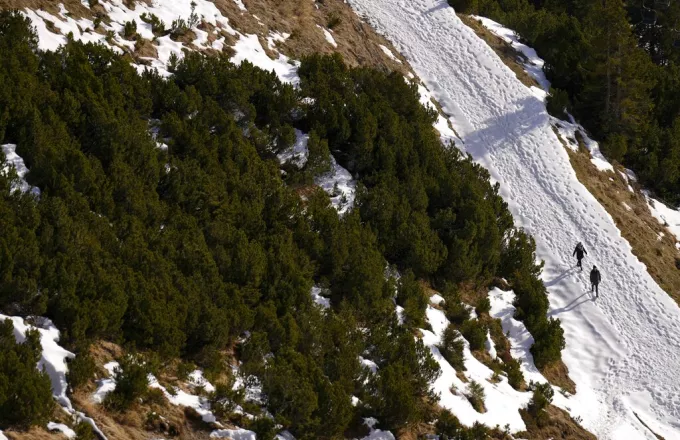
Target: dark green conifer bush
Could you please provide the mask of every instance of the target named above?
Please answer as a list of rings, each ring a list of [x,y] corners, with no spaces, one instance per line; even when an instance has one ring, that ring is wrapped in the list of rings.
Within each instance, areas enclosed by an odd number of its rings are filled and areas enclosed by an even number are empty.
[[[51,382],[47,373],[38,370],[37,366],[42,349],[38,331],[27,331],[24,343],[17,343],[14,334],[14,325],[10,319],[0,321],[0,388],[0,429],[11,427],[26,429],[35,425],[45,426],[54,406],[51,390]]]

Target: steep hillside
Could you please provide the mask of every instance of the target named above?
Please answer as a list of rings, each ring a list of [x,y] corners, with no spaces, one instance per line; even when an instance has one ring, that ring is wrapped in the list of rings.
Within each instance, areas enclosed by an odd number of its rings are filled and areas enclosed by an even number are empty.
[[[536,437],[541,430],[584,433],[573,420],[548,406],[555,392],[535,370],[557,368],[565,396],[573,386],[559,361],[564,337],[558,320],[548,319],[545,288],[537,278],[533,240],[517,228],[486,171],[446,143],[458,139],[425,88],[413,81],[404,61],[341,3],[307,4],[287,11],[318,19],[322,28],[279,19],[275,30],[258,14],[243,18],[255,4],[199,2],[191,4],[97,2],[22,10],[37,30],[35,37],[18,14],[1,14],[0,45],[8,63],[2,66],[3,95],[2,148],[6,165],[0,179],[3,236],[2,311],[11,314],[18,350],[27,348],[46,372],[33,371],[43,384],[26,410],[2,393],[0,403],[11,409],[0,415],[0,427],[12,438],[46,437],[45,428],[85,438],[207,437],[394,438],[431,434],[506,437],[521,431]],[[381,69],[349,68],[340,57],[288,57],[315,51],[314,40],[326,51],[337,45],[352,61]],[[26,330],[50,333],[44,344],[23,347]],[[354,25],[346,32],[368,33],[359,46],[344,42],[342,23]],[[38,411],[38,403],[50,402],[45,385],[49,377],[59,409]],[[496,283],[517,292],[500,292],[492,307],[487,291]],[[0,379],[10,377],[13,358],[0,365]],[[16,379],[13,387],[27,388],[31,374]],[[248,27],[251,20],[263,22],[261,34]],[[26,316],[49,315],[47,323]],[[318,36],[297,37],[310,29]]]
[[[551,314],[560,318],[564,327],[567,345],[564,358],[578,391],[567,409],[597,435],[604,438],[655,438],[650,429],[668,439],[676,436],[677,393],[678,383],[674,373],[677,361],[679,308],[658,286],[637,259],[605,210],[577,180],[567,154],[552,128],[550,119],[540,98],[517,80],[515,76],[477,36],[459,20],[445,1],[372,1],[352,0],[351,4],[361,13],[371,17],[378,30],[385,33],[408,60],[436,97],[464,142],[464,148],[489,170],[493,178],[502,184],[501,191],[516,219],[536,237],[538,255],[546,262],[543,278],[550,292]],[[604,279],[599,299],[591,297],[587,276],[574,270],[571,253],[578,240],[590,244],[587,262],[601,267]]]
[[[432,0],[328,0],[64,1],[0,0],[0,9],[19,8],[37,29],[37,48],[52,52],[35,55],[30,36],[2,41],[14,64],[0,78],[16,93],[0,95],[9,110],[0,121],[5,168],[0,180],[8,236],[0,289],[0,312],[10,314],[17,342],[33,327],[45,337],[30,346],[60,408],[38,414],[28,426],[0,425],[9,438],[159,438],[413,438],[590,439],[599,438],[674,438],[677,384],[672,375],[677,357],[663,350],[676,345],[678,309],[654,283],[600,205],[577,180],[562,144],[579,141],[596,146],[579,126],[548,117],[543,103],[549,86],[535,52],[518,42],[491,38],[483,26],[511,34],[492,22],[466,18],[467,28],[445,2]],[[572,268],[571,251],[578,240],[586,242],[589,263],[596,262],[605,276],[599,299],[590,297],[587,277]],[[2,36],[21,31],[14,23],[0,29]],[[50,316],[55,322],[20,318],[33,314]],[[113,51],[77,44],[72,40],[99,43]],[[466,158],[456,147],[472,155],[478,164]]]

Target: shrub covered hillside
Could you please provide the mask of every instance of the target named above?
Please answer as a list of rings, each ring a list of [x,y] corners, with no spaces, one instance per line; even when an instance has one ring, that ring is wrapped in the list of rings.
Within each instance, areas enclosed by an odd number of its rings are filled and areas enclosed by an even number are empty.
[[[12,143],[30,170],[25,179],[41,191],[40,197],[18,191],[15,173],[0,174],[0,310],[8,314],[49,316],[62,332],[63,341],[80,355],[96,339],[112,340],[133,349],[158,353],[164,359],[178,356],[218,369],[224,349],[235,347],[243,372],[260,378],[268,411],[299,439],[340,436],[360,416],[377,416],[383,426],[393,430],[433,418],[431,384],[439,371],[427,348],[414,336],[416,328],[426,326],[424,314],[427,302],[418,278],[454,293],[461,283],[486,287],[499,275],[516,287],[520,314],[537,340],[533,353],[539,366],[558,360],[564,343],[559,321],[548,320],[545,288],[537,278],[533,240],[512,225],[512,218],[484,171],[452,146],[443,147],[431,126],[435,115],[420,105],[416,88],[397,76],[366,69],[348,69],[339,57],[312,57],[302,62],[300,89],[280,83],[276,76],[245,63],[237,68],[225,58],[190,54],[172,66],[169,80],[150,72],[138,74],[128,60],[104,48],[71,41],[55,53],[39,52],[28,22],[16,13],[2,12],[0,24],[0,144]],[[331,152],[353,175],[361,186],[355,207],[342,217],[332,208],[328,195],[312,185],[314,177],[328,170]],[[283,175],[276,155],[295,141],[295,128],[310,134],[309,159],[302,169],[287,165]],[[309,290],[316,285],[326,290],[332,307],[325,312],[312,302]],[[361,366],[360,355],[376,362],[376,375]],[[401,326],[395,313],[394,299],[407,310]],[[385,275],[388,263],[404,275],[399,281]],[[0,365],[0,389],[10,371]],[[21,423],[42,419],[41,413]],[[352,395],[362,403],[352,406]]]
[[[457,12],[480,14],[494,19],[516,30],[538,53],[546,62],[544,68],[553,88],[548,104],[549,112],[562,117],[565,108],[573,112],[584,126],[603,142],[603,149],[607,157],[635,170],[643,184],[656,192],[659,196],[676,205],[680,202],[680,1],[548,0],[448,0]]]

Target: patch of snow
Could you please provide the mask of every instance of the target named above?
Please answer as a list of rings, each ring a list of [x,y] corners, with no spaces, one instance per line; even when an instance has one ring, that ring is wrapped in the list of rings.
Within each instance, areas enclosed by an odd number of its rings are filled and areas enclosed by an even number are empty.
[[[73,408],[70,401],[66,394],[67,389],[66,374],[68,370],[66,360],[75,357],[74,354],[66,350],[58,344],[60,333],[49,318],[39,317],[34,318],[37,324],[32,325],[25,322],[23,318],[19,317],[7,316],[0,313],[0,320],[5,320],[9,319],[13,322],[14,328],[14,335],[17,342],[22,344],[25,340],[25,334],[27,330],[38,330],[40,334],[40,342],[42,349],[40,360],[38,361],[37,368],[46,372],[51,379],[52,392],[59,405],[69,409]]]
[[[311,290],[311,294],[313,302],[320,306],[322,309],[326,309],[330,308],[330,299],[321,295],[323,290],[319,287],[315,286]]]
[[[247,10],[242,0],[233,0],[241,11],[247,11]]]
[[[338,46],[331,32],[327,29],[319,25],[316,26],[320,29],[321,29],[327,42],[333,46],[335,48],[339,47]]]
[[[243,61],[247,61],[260,68],[267,71],[273,71],[282,82],[288,83],[296,85],[300,82],[297,73],[299,63],[290,61],[288,57],[281,54],[280,53],[278,59],[274,60],[267,55],[259,40],[258,36],[254,34],[249,34],[240,36],[233,48],[236,54],[230,60],[235,64],[240,65]]]
[[[361,365],[369,370],[374,374],[378,373],[377,372],[378,368],[377,364],[373,361],[372,360],[366,359],[360,356],[359,359]]]
[[[222,438],[234,440],[256,440],[256,436],[255,432],[238,428],[240,429],[225,429],[215,430],[211,432],[210,437],[213,438]]]
[[[494,342],[491,337],[490,333],[487,329],[487,332],[485,344],[485,348],[486,350],[489,354],[492,359],[496,359],[497,357],[497,351],[496,351]]]
[[[443,297],[438,294],[435,294],[430,297],[430,303],[437,305],[438,305],[445,301]]]
[[[167,389],[160,384],[154,375],[150,374],[148,376],[149,387],[160,389],[171,404],[178,406],[191,407],[201,416],[203,421],[207,423],[212,423],[216,422],[216,418],[210,410],[210,404],[205,397],[190,394],[180,389],[176,389],[174,395],[167,391]]]
[[[8,440],[8,439],[4,434],[2,430],[0,430],[0,440]]]
[[[385,55],[393,61],[398,62],[396,63],[402,64],[402,61],[397,58],[391,50],[387,47],[381,44],[379,46]]]
[[[189,383],[194,387],[202,387],[206,392],[210,393],[215,391],[215,387],[203,376],[203,372],[197,369],[189,374]]]
[[[295,437],[288,431],[282,431],[276,435],[275,440],[295,440]]]
[[[364,419],[364,423],[370,430],[369,435],[362,438],[362,440],[395,440],[395,437],[388,431],[383,431],[374,427],[379,422],[374,417],[368,417]]]
[[[459,138],[455,132],[451,127],[449,123],[449,119],[445,118],[440,112],[434,125],[435,129],[440,133],[440,137],[442,144],[447,145]],[[434,104],[434,97],[428,88],[422,84],[418,84],[418,89],[420,96],[420,103],[427,108],[438,111],[436,106]],[[409,82],[408,77],[406,82]],[[444,109],[445,113],[446,109]]]
[[[503,40],[524,56],[527,60],[523,64],[524,69],[532,76],[541,87],[543,93],[537,96],[541,99],[545,99],[545,93],[550,90],[550,83],[543,72],[544,60],[539,57],[534,49],[520,42],[519,37],[515,32],[488,18],[477,16],[472,16],[472,18],[479,20],[484,27]]]
[[[277,155],[278,160],[282,164],[289,162],[300,168],[304,166],[308,158],[308,150],[307,146],[309,139],[309,135],[302,132],[302,131],[295,129],[296,141],[291,147]]]
[[[333,156],[331,156],[331,171],[325,175],[318,177],[314,182],[330,195],[332,204],[338,211],[340,215],[344,214],[353,206],[356,192],[356,182],[351,175],[346,169],[339,165]]]
[[[50,431],[56,431],[60,432],[66,436],[67,438],[72,439],[76,438],[76,433],[71,428],[64,424],[52,422],[47,423],[47,429]]]
[[[396,305],[395,306],[395,311],[399,325],[403,325],[404,323],[404,309],[402,306]]]
[[[119,363],[115,361],[107,362],[103,367],[109,372],[109,377],[97,380],[97,387],[96,391],[92,394],[92,400],[97,403],[102,403],[104,400],[107,394],[114,390],[116,386],[115,375],[115,370],[119,365]]]
[[[647,201],[651,214],[675,236],[680,241],[680,210],[674,209],[666,205],[662,202],[651,197],[648,192],[643,192]]]
[[[107,440],[107,436],[105,436],[103,432],[99,429],[94,420],[90,417],[81,412],[75,411],[75,415],[77,420],[88,424],[92,428],[96,435],[100,439]]]
[[[279,42],[284,42],[289,38],[291,34],[287,33],[271,32],[270,33],[267,39],[268,47],[268,48],[272,50],[276,50],[276,43]]]
[[[16,153],[16,144],[4,144],[0,146],[5,157],[7,165],[2,171],[6,174],[9,170],[8,167],[12,167],[15,169],[16,173],[19,178],[19,182],[12,190],[18,190],[25,193],[29,192],[37,196],[40,196],[40,190],[36,187],[29,185],[25,180],[25,176],[28,172],[28,169],[25,164],[23,158]]]
[[[282,431],[276,435],[275,440],[295,440],[295,437],[288,431]]]
[[[469,305],[470,304],[463,303],[464,306],[468,311],[470,315],[470,319],[474,320],[478,318],[476,310],[473,306]]]
[[[245,378],[240,374],[237,366],[233,366],[232,370],[235,380],[233,385],[233,389],[236,390],[240,388],[244,389],[245,393],[244,397],[245,401],[259,404],[263,404],[264,400],[262,393],[262,386],[257,377],[253,376]]]
[[[601,171],[614,171],[614,168],[601,152],[598,143],[590,138],[583,127],[575,122],[572,116],[568,114],[571,122],[569,122],[552,117],[550,117],[552,124],[558,131],[561,138],[566,142],[568,147],[573,151],[579,151],[579,145],[577,139],[577,134],[580,135],[586,148],[591,153],[591,162]]]
[[[471,379],[477,381],[484,389],[486,395],[485,404],[487,413],[478,413],[469,402],[463,391],[467,389],[467,385],[459,379],[454,368],[444,359],[439,350],[438,345],[445,330],[449,323],[443,312],[428,305],[426,312],[427,319],[433,331],[421,329],[424,344],[429,347],[434,358],[440,366],[441,374],[433,385],[433,391],[439,395],[439,405],[453,412],[465,426],[472,426],[476,421],[489,426],[503,426],[508,425],[511,432],[523,431],[526,427],[518,411],[527,404],[530,398],[529,393],[525,393],[514,390],[508,383],[507,378],[502,377],[499,383],[493,384],[488,381],[493,375],[493,371],[477,360],[471,353],[469,349],[469,344],[465,340],[464,361],[467,369],[466,376]]]
[[[236,31],[230,26],[227,18],[221,14],[213,2],[206,0],[197,0],[190,2],[179,0],[169,0],[135,3],[134,9],[130,9],[120,0],[100,1],[98,2],[105,11],[111,23],[104,21],[99,24],[103,32],[95,32],[93,22],[87,19],[76,20],[69,16],[67,11],[61,4],[59,16],[52,15],[45,11],[27,9],[23,11],[37,29],[40,50],[55,50],[66,42],[66,35],[71,32],[75,40],[102,44],[118,53],[123,53],[123,48],[134,51],[134,42],[124,39],[121,35],[125,22],[134,21],[137,26],[137,33],[144,39],[153,40],[154,36],[151,25],[144,22],[141,18],[142,14],[155,15],[169,28],[175,19],[181,18],[187,21],[192,11],[192,3],[195,3],[195,13],[204,21],[216,27],[213,32],[218,35],[221,29],[232,35],[237,35]],[[146,58],[157,71],[164,76],[170,75],[166,68],[167,62],[171,54],[176,54],[180,59],[183,55],[183,49],[189,49],[184,44],[171,41],[168,35],[157,39],[158,59]],[[208,34],[195,26],[191,29],[196,33],[198,38],[193,43],[199,48],[205,48],[208,41]],[[48,20],[59,30],[60,34],[53,33],[47,27]],[[138,71],[142,71],[147,67],[135,64]],[[211,46],[221,51],[221,43]],[[107,39],[107,33],[111,34],[113,38]]]
[[[632,209],[626,202],[622,202],[622,204],[626,210],[631,211],[632,211]]]
[[[62,408],[68,413],[74,415],[77,420],[81,420],[91,425],[93,429],[103,440],[108,439],[99,429],[93,420],[82,413],[74,410],[71,402],[66,393],[68,387],[66,376],[68,370],[66,360],[76,356],[58,345],[60,335],[59,331],[49,318],[42,317],[33,317],[35,324],[27,324],[23,318],[8,316],[0,314],[0,320],[10,319],[14,326],[14,335],[17,342],[22,344],[25,340],[25,332],[30,329],[37,329],[40,334],[40,342],[42,350],[40,359],[37,364],[37,368],[47,373],[50,379],[53,397]]]

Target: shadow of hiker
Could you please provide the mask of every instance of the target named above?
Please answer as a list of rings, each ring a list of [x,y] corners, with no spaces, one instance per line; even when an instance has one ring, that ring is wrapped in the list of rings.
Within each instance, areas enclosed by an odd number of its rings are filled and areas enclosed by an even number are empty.
[[[557,277],[552,280],[544,282],[545,287],[550,287],[560,282],[575,272],[577,268],[575,267],[571,267]]]
[[[589,292],[586,292],[576,298],[570,303],[564,307],[554,310],[548,313],[548,316],[552,317],[553,316],[558,315],[562,313],[570,311],[574,309],[580,305],[590,301],[590,298],[587,298],[579,302],[576,302],[580,299],[589,294]]]

